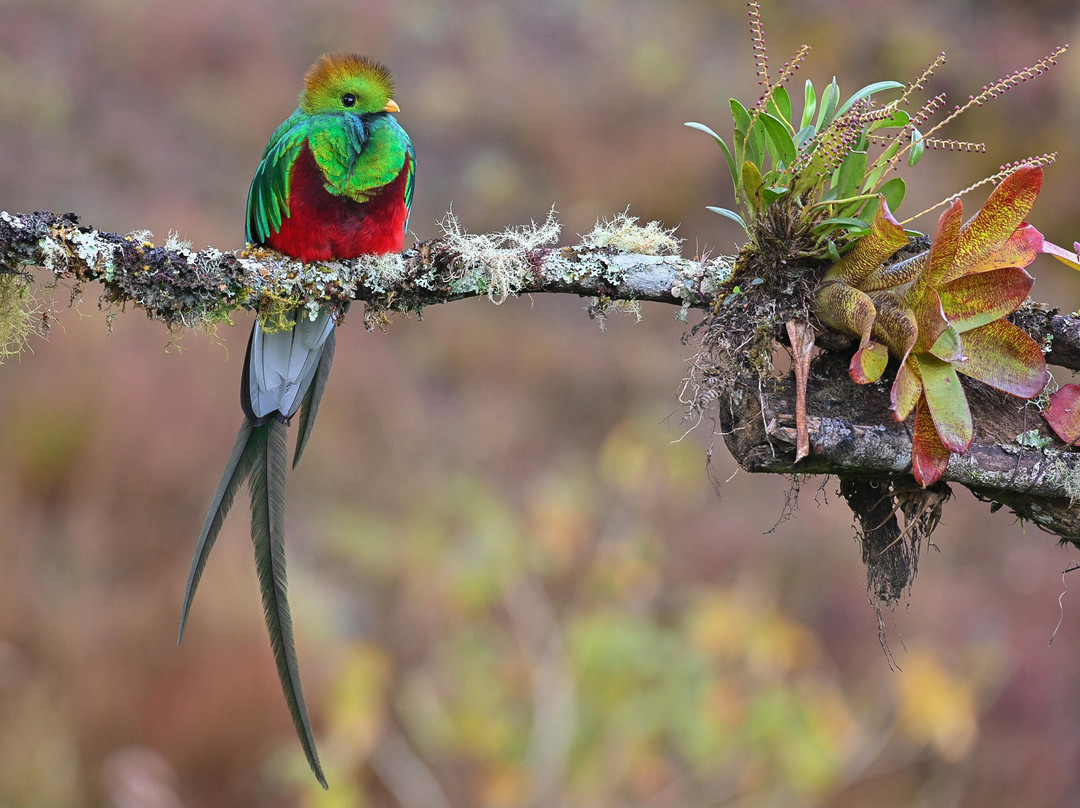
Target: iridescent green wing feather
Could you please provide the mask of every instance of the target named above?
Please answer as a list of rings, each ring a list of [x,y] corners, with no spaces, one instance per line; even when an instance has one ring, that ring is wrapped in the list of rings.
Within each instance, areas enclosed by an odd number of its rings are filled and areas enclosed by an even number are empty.
[[[269,236],[279,230],[282,220],[289,212],[288,204],[290,173],[308,135],[310,117],[298,109],[275,130],[270,139],[250,186],[247,208],[246,240],[250,243],[265,243]]]
[[[408,174],[406,184],[404,202],[411,215],[411,207],[413,199],[415,176],[415,169],[416,161],[414,148],[407,134],[402,130],[406,143],[406,152],[408,159]],[[404,226],[407,232],[409,218],[407,215]]]

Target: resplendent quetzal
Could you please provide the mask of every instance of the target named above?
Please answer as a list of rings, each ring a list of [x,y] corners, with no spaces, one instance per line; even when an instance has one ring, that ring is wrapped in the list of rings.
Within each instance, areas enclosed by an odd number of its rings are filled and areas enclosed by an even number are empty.
[[[402,251],[413,193],[415,157],[411,141],[391,113],[397,112],[390,72],[380,64],[362,56],[334,52],[321,57],[307,72],[298,107],[272,134],[249,190],[246,239],[304,261],[346,259],[368,254]],[[268,333],[256,320],[248,345],[241,387],[241,404],[245,417],[196,546],[185,594],[178,636],[182,636],[192,599],[210,551],[240,485],[247,479],[251,495],[252,535],[265,617],[283,691],[307,759],[319,782],[326,787],[302,693],[287,598],[284,547],[284,508],[287,461],[286,436],[288,422],[299,409],[299,431],[293,461],[294,467],[307,442],[329,372],[334,348],[334,321],[325,307],[313,320],[304,309],[293,314],[293,329]]]

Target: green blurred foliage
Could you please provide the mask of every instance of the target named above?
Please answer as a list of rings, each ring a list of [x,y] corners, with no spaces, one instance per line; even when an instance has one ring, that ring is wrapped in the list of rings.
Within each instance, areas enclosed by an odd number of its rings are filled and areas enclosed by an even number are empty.
[[[1059,806],[1080,800],[1080,721],[1074,706],[1080,624],[1069,594],[1054,648],[1047,650],[1068,555],[967,498],[949,508],[906,609],[884,617],[899,671],[882,654],[849,519],[829,485],[804,488],[795,517],[784,521],[789,481],[737,474],[708,421],[687,434],[676,398],[693,349],[666,308],[646,305],[642,322],[613,316],[601,333],[575,300],[469,301],[432,309],[381,334],[363,334],[358,312],[340,332],[335,369],[306,460],[289,481],[290,578],[302,671],[332,789],[322,793],[300,759],[263,629],[244,518],[227,522],[180,649],[173,642],[190,551],[240,415],[235,393],[249,324],[175,339],[129,310],[107,331],[91,288],[25,356],[0,370],[0,806],[608,806],[955,804]],[[743,2],[560,1],[526,4],[416,0],[221,3],[216,0],[8,0],[0,6],[0,210],[77,210],[89,224],[122,232],[143,227],[226,249],[240,247],[246,186],[270,131],[293,107],[303,71],[318,53],[340,47],[368,51],[394,68],[404,123],[420,154],[413,230],[427,239],[450,204],[470,232],[528,221],[558,205],[568,242],[617,210],[679,226],[688,252],[733,250],[740,234],[703,208],[732,202],[716,147],[681,122],[723,120],[728,98],[756,96]],[[1072,2],[879,3],[776,0],[762,9],[771,53],[781,60],[805,41],[815,47],[802,76],[851,87],[886,78],[911,79],[941,49],[951,56],[938,85],[956,100],[1079,34]],[[989,155],[927,154],[906,203],[918,210],[1026,153],[1061,150],[1032,219],[1058,244],[1075,240],[1080,70],[1071,53],[1055,73],[960,121],[952,137],[991,143]],[[1077,306],[1075,278],[1036,264],[1036,297]]]

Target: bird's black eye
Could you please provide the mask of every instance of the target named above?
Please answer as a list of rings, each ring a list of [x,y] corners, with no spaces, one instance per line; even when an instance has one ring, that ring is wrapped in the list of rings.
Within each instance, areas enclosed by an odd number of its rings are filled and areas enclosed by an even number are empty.
[[[355,106],[357,100],[355,95],[351,93],[346,93],[341,97],[341,101],[344,107],[351,107]]]

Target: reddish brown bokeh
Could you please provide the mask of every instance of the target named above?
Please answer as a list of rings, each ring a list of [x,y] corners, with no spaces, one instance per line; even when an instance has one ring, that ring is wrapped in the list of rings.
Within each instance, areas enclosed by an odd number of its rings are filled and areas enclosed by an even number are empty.
[[[707,471],[710,422],[683,436],[678,391],[690,353],[671,309],[646,306],[643,321],[615,314],[602,332],[576,299],[457,302],[369,335],[357,310],[343,330],[319,425],[288,493],[291,586],[304,681],[338,804],[430,806],[433,785],[453,805],[581,804],[702,805],[736,795],[819,806],[940,804],[1060,806],[1079,800],[1080,593],[1064,596],[1064,621],[1050,649],[1069,550],[962,495],[948,507],[906,609],[885,618],[899,673],[881,653],[850,520],[831,483],[804,480],[797,514],[766,533],[786,511],[787,481],[739,474],[719,442]],[[246,187],[270,130],[293,108],[304,68],[324,50],[364,50],[394,68],[402,114],[419,156],[413,231],[426,239],[449,206],[472,231],[540,219],[556,204],[569,241],[630,203],[632,215],[679,225],[687,253],[734,250],[738,232],[703,206],[730,204],[727,175],[715,145],[683,121],[724,125],[728,98],[756,96],[743,2],[432,3],[329,0],[312,3],[10,2],[0,8],[0,209],[75,211],[93,226],[122,232],[142,228],[228,249],[241,247]],[[262,622],[242,507],[225,525],[180,649],[173,638],[191,550],[240,415],[237,388],[248,324],[174,339],[134,310],[115,317],[111,336],[92,287],[28,355],[0,367],[0,796],[9,805],[282,806],[318,804],[278,689]],[[935,85],[958,101],[1065,40],[1080,41],[1072,3],[766,2],[763,16],[770,52],[780,61],[805,41],[815,47],[803,69],[820,85],[836,73],[843,87],[914,76],[942,49],[950,56]],[[1059,149],[1032,220],[1051,241],[1070,245],[1080,234],[1074,179],[1080,174],[1080,63],[1071,51],[1055,72],[958,121],[951,137],[989,142],[988,155],[928,154],[904,204],[913,212],[1025,155]],[[1073,309],[1080,303],[1075,274],[1040,258],[1033,296]],[[546,643],[557,624],[564,654]]]

